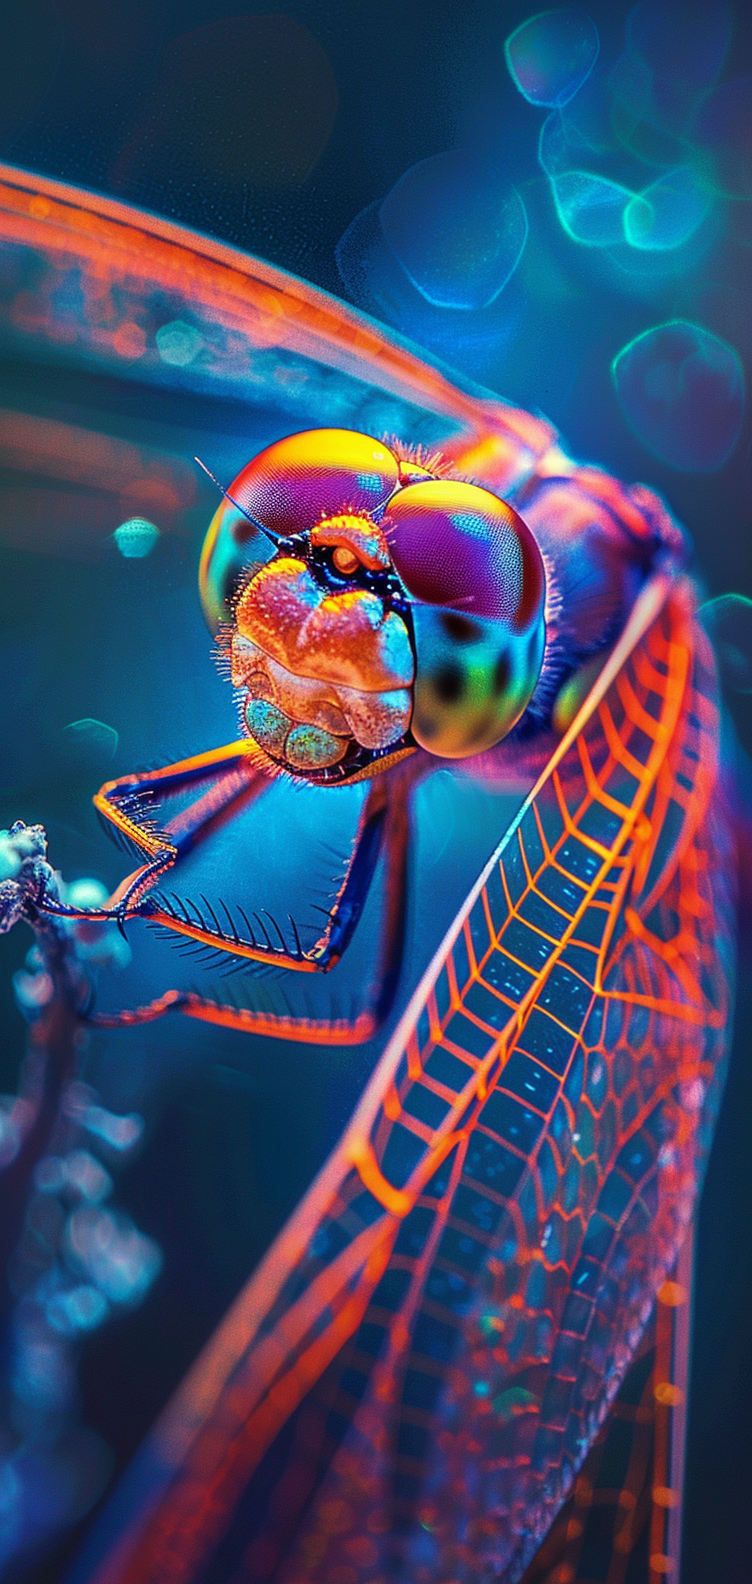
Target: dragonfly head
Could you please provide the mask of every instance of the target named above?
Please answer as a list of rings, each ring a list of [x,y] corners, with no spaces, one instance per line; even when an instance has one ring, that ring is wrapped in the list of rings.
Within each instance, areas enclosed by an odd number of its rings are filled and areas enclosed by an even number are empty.
[[[261,452],[238,476],[213,521],[202,556],[200,583],[205,612],[213,625],[224,606],[232,620],[223,628],[233,683],[240,691],[244,728],[273,763],[305,779],[336,784],[375,773],[419,745],[440,758],[463,758],[485,750],[505,736],[526,708],[539,673],[544,648],[542,560],[531,534],[511,507],[485,489],[436,474],[369,437],[343,430],[319,430],[289,437]]]

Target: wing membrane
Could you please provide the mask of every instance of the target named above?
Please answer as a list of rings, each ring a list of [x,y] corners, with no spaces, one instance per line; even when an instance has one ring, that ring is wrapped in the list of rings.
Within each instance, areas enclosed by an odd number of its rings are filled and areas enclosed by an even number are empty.
[[[26,357],[52,356],[67,364],[101,369],[152,384],[209,393],[284,410],[300,422],[340,425],[373,433],[395,432],[430,445],[462,430],[481,470],[491,465],[499,488],[510,488],[527,478],[555,436],[549,425],[482,392],[465,392],[411,347],[358,312],[291,275],[231,247],[126,204],[0,164],[0,236],[5,252],[0,295],[0,329],[3,348]],[[184,361],[163,361],[157,336],[166,323],[187,328],[199,350]]]
[[[668,1575],[679,1578],[686,1395],[688,1371],[690,1294],[692,1278],[692,1232],[684,1240],[673,1278],[659,1288],[658,1301],[609,1414],[577,1476],[572,1491],[524,1575],[524,1584],[622,1584],[633,1575],[631,1562],[638,1550],[641,1568],[653,1584],[659,1584]]]
[[[716,782],[718,722],[711,651],[693,619],[691,588],[649,587],[615,657],[478,883],[402,1020],[345,1137],[158,1426],[149,1447],[150,1496],[136,1504],[117,1564],[87,1576],[132,1581],[198,1579],[219,1543],[242,1579],[317,1584],[332,1580],[519,1578],[560,1507],[620,1385],[689,1221],[718,1092],[729,999],[728,946],[733,910]]]

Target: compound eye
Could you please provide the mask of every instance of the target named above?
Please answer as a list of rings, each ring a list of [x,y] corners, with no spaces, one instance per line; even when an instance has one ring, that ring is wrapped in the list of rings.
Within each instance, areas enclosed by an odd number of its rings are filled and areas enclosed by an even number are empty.
[[[335,568],[342,576],[352,576],[362,564],[356,554],[348,546],[336,546],[333,551],[332,561]]]
[[[274,545],[261,534],[226,497],[215,512],[204,540],[199,569],[199,592],[205,617],[211,633],[215,633],[220,625],[231,620],[233,599],[242,581],[274,555]]]
[[[541,555],[532,534],[513,508],[486,489],[459,481],[440,479],[410,484],[392,498],[381,523],[395,567],[410,596],[421,603],[459,610],[468,615],[511,624],[519,632],[542,616],[544,593],[544,573]]]
[[[539,676],[545,644],[545,631],[542,618],[519,634],[507,623],[479,618],[468,618],[450,610],[422,604],[413,608],[416,672],[411,730],[416,741],[436,757],[455,759],[471,757],[492,748],[507,735],[527,708]]]
[[[411,731],[416,741],[435,756],[451,759],[470,757],[490,749],[509,733],[526,709],[536,687],[545,648],[544,606],[545,584],[542,556],[529,529],[509,505],[481,487],[441,478],[406,486],[390,502],[381,525],[394,565],[412,600],[416,671]]]
[[[370,515],[379,513],[399,483],[398,461],[384,444],[364,434],[341,429],[309,430],[280,440],[253,458],[236,478],[228,491],[236,501],[272,531],[283,536],[307,532],[317,523],[345,512]]]

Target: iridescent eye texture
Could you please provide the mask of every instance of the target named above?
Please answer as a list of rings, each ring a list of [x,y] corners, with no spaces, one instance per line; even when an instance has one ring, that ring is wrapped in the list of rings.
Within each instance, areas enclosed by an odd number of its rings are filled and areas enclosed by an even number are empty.
[[[544,585],[543,565],[538,545],[519,515],[505,502],[479,486],[446,478],[409,485],[390,501],[382,526],[394,564],[408,592],[420,602],[457,609],[464,613],[516,625],[520,631],[542,608]]]
[[[526,709],[536,684],[543,658],[545,631],[541,612],[520,632],[503,622],[465,616],[455,611],[417,604],[413,609],[416,673],[411,733],[417,742],[435,756],[450,759],[465,758],[488,750],[506,736]]]
[[[274,546],[227,498],[223,498],[210,524],[204,540],[199,567],[199,590],[203,612],[210,631],[214,634],[222,622],[227,622],[231,615],[233,597],[245,575],[251,568],[261,566],[274,555]]]
[[[275,555],[275,546],[238,509],[242,504],[264,528],[281,535],[306,534],[312,550],[326,555],[330,568],[346,582],[363,566],[394,568],[411,600],[415,666],[412,712],[404,715],[416,742],[441,758],[469,757],[491,747],[508,733],[527,707],[537,682],[545,645],[544,610],[545,580],[541,554],[532,533],[511,506],[487,490],[466,482],[432,476],[420,460],[400,459],[381,442],[350,431],[320,430],[287,437],[253,459],[234,482],[209,529],[200,567],[201,596],[208,620],[215,628],[230,613],[243,633],[244,607],[259,586],[256,578],[246,579],[238,605],[231,603],[242,571],[257,560],[260,566]],[[284,757],[302,769],[337,764],[345,752],[344,739],[323,731],[320,724],[284,737]],[[272,753],[287,718],[266,699],[253,697],[247,722],[254,737]],[[354,595],[381,609],[376,595]],[[340,628],[347,647],[345,620]]]
[[[309,531],[320,519],[345,511],[372,513],[380,510],[399,483],[398,461],[384,444],[366,435],[342,429],[319,429],[288,436],[259,453],[240,473],[229,491],[235,500],[273,532],[286,535]]]
[[[231,616],[232,601],[246,570],[266,563],[274,553],[274,546],[237,507],[241,507],[272,533],[284,536],[310,531],[321,520],[343,512],[379,514],[400,480],[400,463],[384,444],[366,435],[339,429],[310,430],[284,438],[256,455],[237,476],[217,510],[205,538],[199,572],[199,587],[205,617],[212,633]]]
[[[463,758],[487,750],[508,733],[527,707],[539,676],[545,641],[543,613],[545,585],[542,557],[529,528],[508,504],[478,486],[441,478],[408,486],[391,500],[382,524],[396,569],[413,600],[416,673],[411,731],[416,741],[438,757]]]

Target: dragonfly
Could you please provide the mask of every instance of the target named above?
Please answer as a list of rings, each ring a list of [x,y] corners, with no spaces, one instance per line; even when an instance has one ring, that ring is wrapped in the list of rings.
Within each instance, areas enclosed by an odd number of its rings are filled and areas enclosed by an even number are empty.
[[[4,167],[0,172],[0,224],[6,255],[3,335],[28,354],[41,345],[71,364],[237,390],[250,380],[313,422],[260,451],[222,493],[199,566],[200,601],[239,699],[243,736],[227,746],[105,784],[95,803],[140,859],[106,905],[76,917],[145,921],[214,954],[296,973],[325,973],[358,948],[358,923],[379,863],[384,866],[381,937],[362,1006],[349,1018],[305,1018],[167,986],[148,1004],[89,1014],[105,1026],[135,1025],[173,1011],[257,1034],[331,1046],[374,1038],[399,994],[415,788],[447,761],[491,783],[533,781],[392,1031],[342,1138],[152,1432],[78,1562],[76,1579],[185,1583],[215,1576],[282,1584],[375,1584],[386,1581],[621,1579],[648,1516],[650,1584],[669,1574],[677,1556],[691,1221],[722,1087],[733,987],[735,835],[713,652],[700,621],[682,533],[658,497],[570,459],[549,424],[484,393],[469,393],[373,322],[280,270],[120,203]],[[345,876],[314,945],[246,900],[188,899],[168,888],[191,850],[223,833],[282,776],[320,789],[364,783],[363,809]],[[167,317],[203,337],[202,366],[164,369],[157,336]],[[615,1476],[611,1434],[630,1432]]]

